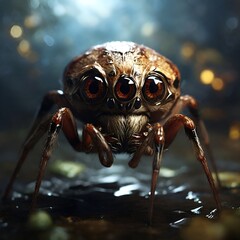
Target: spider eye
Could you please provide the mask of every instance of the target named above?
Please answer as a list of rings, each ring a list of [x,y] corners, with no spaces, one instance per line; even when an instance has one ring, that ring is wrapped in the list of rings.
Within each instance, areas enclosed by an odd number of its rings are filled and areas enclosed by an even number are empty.
[[[107,90],[107,84],[104,77],[101,74],[98,70],[94,69],[87,72],[82,76],[81,81],[80,92],[85,101],[92,104],[97,102],[101,100],[106,96]]]
[[[117,98],[121,101],[125,101],[125,102],[129,101],[135,96],[136,92],[136,86],[134,80],[130,77],[123,75],[118,79],[118,80],[114,88],[115,94]]]
[[[165,94],[165,89],[164,78],[162,75],[153,73],[155,74],[148,75],[145,80],[145,82],[142,89],[143,97],[144,95],[145,100],[151,103],[153,103],[160,102],[163,98]]]

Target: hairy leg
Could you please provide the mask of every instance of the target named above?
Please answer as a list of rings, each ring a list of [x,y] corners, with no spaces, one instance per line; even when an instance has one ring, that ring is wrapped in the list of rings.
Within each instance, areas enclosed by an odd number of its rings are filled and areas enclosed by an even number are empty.
[[[77,130],[76,123],[71,111],[67,108],[62,108],[57,111],[52,118],[48,134],[47,140],[44,147],[40,164],[37,178],[32,202],[32,208],[34,208],[44,174],[48,161],[51,156],[53,150],[60,130],[61,128],[66,137],[75,150],[80,151],[93,151],[89,146],[93,145],[96,149],[99,155],[100,162],[107,167],[111,166],[113,162],[113,158],[111,150],[105,140],[101,133],[91,124],[86,124],[83,135],[83,141],[80,140]]]
[[[221,183],[219,177],[218,169],[216,163],[216,161],[213,154],[212,149],[210,145],[210,141],[207,129],[206,128],[204,122],[201,117],[200,114],[198,104],[196,100],[196,99],[191,96],[187,95],[180,97],[179,103],[182,109],[183,108],[187,107],[189,111],[192,115],[196,124],[200,134],[203,141],[203,144],[209,159],[211,165],[214,172],[215,172],[216,178],[217,183],[219,187],[221,187]]]
[[[184,127],[186,135],[187,135],[193,144],[195,152],[196,158],[201,164],[210,186],[213,194],[214,199],[216,203],[218,210],[221,210],[221,204],[219,198],[218,192],[213,179],[212,174],[208,166],[204,151],[203,150],[198,137],[196,130],[195,123],[189,118],[181,114],[177,114],[173,116],[165,123],[164,127],[165,137],[165,147],[167,148],[172,142],[175,138],[180,128]]]
[[[133,157],[129,162],[129,166],[133,168],[137,166],[139,162],[142,155],[146,152],[146,148],[150,146],[152,147],[154,152],[153,154],[154,156],[152,166],[152,171],[151,186],[150,193],[148,219],[148,223],[151,224],[152,220],[155,192],[158,178],[161,165],[162,158],[164,147],[164,143],[165,141],[163,128],[160,123],[157,123],[152,126],[148,126],[148,132],[149,131],[147,136],[143,142],[138,148]]]
[[[49,127],[49,125],[51,121],[51,115],[49,115],[50,111],[54,105],[61,107],[65,106],[68,104],[66,99],[64,95],[63,95],[61,91],[50,91],[44,98],[41,105],[34,122],[24,143],[20,155],[19,159],[8,183],[2,198],[5,199],[8,197],[12,189],[13,184],[17,176],[20,171],[22,166],[26,159],[29,153],[40,139],[47,131]]]

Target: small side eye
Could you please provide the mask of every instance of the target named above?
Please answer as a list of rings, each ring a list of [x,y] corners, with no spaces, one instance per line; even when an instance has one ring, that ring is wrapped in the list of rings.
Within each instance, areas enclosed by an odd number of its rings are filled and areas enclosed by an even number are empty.
[[[160,102],[163,98],[165,94],[165,80],[163,75],[157,73],[153,73],[153,74],[148,75],[145,80],[142,90],[142,93],[146,101],[150,102],[151,103],[155,103]]]
[[[114,88],[115,94],[118,99],[125,102],[129,101],[134,98],[134,97],[136,93],[136,85],[133,79],[130,77],[123,75],[118,79],[118,80]]]
[[[93,104],[101,100],[106,96],[107,90],[107,84],[105,79],[99,71],[95,69],[93,69],[88,71],[82,76],[81,80],[80,91],[80,92],[85,101],[91,104]]]

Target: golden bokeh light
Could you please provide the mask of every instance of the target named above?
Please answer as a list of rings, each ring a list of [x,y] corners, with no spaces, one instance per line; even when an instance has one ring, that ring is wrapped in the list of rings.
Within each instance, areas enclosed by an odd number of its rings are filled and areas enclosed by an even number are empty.
[[[188,59],[192,57],[193,56],[195,51],[195,47],[193,43],[190,43],[188,42],[184,44],[181,49],[181,55],[184,59]]]
[[[197,51],[196,54],[196,61],[199,65],[206,64],[206,63],[211,64],[218,65],[223,63],[224,61],[224,59],[222,55],[218,50],[209,48],[207,49],[202,49]]]
[[[10,29],[10,35],[14,38],[20,38],[22,36],[23,32],[22,28],[18,25],[13,25]]]
[[[212,88],[217,91],[221,91],[224,87],[224,83],[222,79],[217,77],[213,79],[212,84]]]
[[[209,69],[204,69],[200,74],[200,79],[202,83],[208,85],[208,84],[212,84],[213,81],[215,76],[213,71]]]
[[[22,55],[28,53],[30,50],[30,43],[26,40],[22,40],[19,44],[17,49],[20,55]]]
[[[24,25],[28,28],[33,28],[39,25],[40,21],[40,18],[36,15],[29,15],[31,16],[27,16],[24,21]]]
[[[34,52],[31,48],[31,44],[26,40],[24,39],[20,41],[18,45],[17,50],[20,56],[21,56],[31,62],[36,62],[38,60],[38,56],[36,52]]]
[[[229,133],[229,138],[233,140],[239,140],[240,138],[240,123],[234,123],[230,126]]]

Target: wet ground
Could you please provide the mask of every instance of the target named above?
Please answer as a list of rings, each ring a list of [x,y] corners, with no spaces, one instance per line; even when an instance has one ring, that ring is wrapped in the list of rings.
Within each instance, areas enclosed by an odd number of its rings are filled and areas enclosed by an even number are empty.
[[[61,139],[49,165],[46,175],[42,184],[41,193],[38,198],[37,207],[38,212],[28,215],[31,202],[31,194],[34,187],[34,177],[37,171],[37,162],[36,157],[41,153],[38,148],[31,154],[18,179],[15,184],[11,199],[1,203],[0,216],[0,239],[54,239],[143,239],[199,239],[226,239],[231,235],[235,239],[240,239],[239,227],[233,225],[240,223],[240,186],[239,143],[228,141],[215,135],[213,147],[217,155],[221,178],[223,182],[223,187],[220,191],[222,205],[224,210],[221,214],[217,211],[211,192],[200,165],[195,159],[191,145],[185,137],[181,136],[165,154],[157,188],[152,223],[151,227],[147,223],[149,200],[149,193],[151,166],[151,158],[143,158],[137,169],[129,169],[128,164],[128,155],[116,155],[114,165],[110,168],[105,168],[101,166],[96,155],[75,153],[70,147],[66,146],[66,141]],[[15,151],[5,151],[4,159],[9,161],[1,161],[1,188],[2,190],[14,165]],[[212,235],[208,238],[203,233],[208,226]],[[233,224],[231,229],[225,224],[231,220]],[[19,146],[12,145],[13,150]]]

